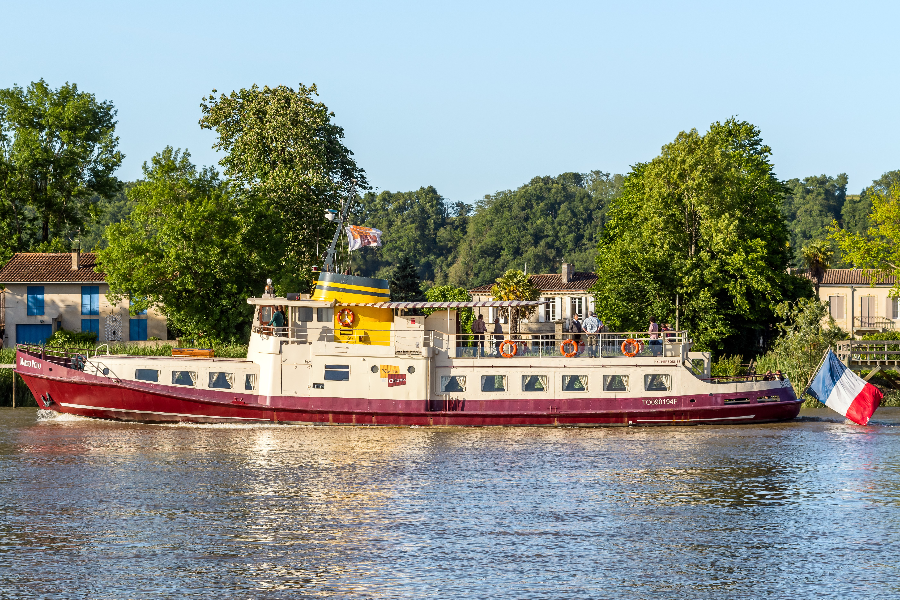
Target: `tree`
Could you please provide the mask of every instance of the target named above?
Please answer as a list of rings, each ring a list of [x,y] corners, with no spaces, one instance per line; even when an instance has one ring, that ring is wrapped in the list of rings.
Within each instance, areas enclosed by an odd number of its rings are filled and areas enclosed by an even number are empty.
[[[842,225],[844,229],[862,235],[870,226],[869,217],[872,207],[872,193],[888,194],[894,185],[900,184],[900,169],[884,173],[880,178],[873,181],[871,186],[863,190],[861,194],[852,196],[847,196],[847,200],[842,210]]]
[[[802,248],[802,257],[808,272],[813,279],[814,283],[816,296],[818,297],[819,287],[826,271],[828,270],[832,253],[829,242],[824,241],[813,242],[808,244]]]
[[[46,245],[56,236],[70,235],[90,218],[90,199],[94,196],[111,197],[120,189],[120,183],[113,175],[125,156],[118,150],[118,138],[115,134],[116,112],[111,102],[98,102],[93,94],[79,91],[76,85],[67,83],[54,91],[43,79],[29,85],[26,91],[17,86],[0,91],[0,198],[3,202],[4,229],[13,234],[5,241],[9,252],[29,247],[34,239]]]
[[[874,186],[867,189],[867,196],[871,199],[872,209],[868,219],[870,226],[863,234],[844,229],[835,221],[829,227],[829,238],[836,243],[846,261],[867,271],[873,285],[888,276],[900,275],[900,183],[894,185],[886,192]],[[890,295],[900,295],[900,278],[898,277]]]
[[[201,128],[215,130],[218,135],[214,148],[226,154],[220,162],[233,189],[262,205],[265,211],[279,216],[269,222],[268,240],[279,240],[281,250],[276,257],[278,272],[272,279],[285,282],[283,286],[296,285],[299,280],[296,274],[318,264],[333,235],[335,224],[324,219],[326,209],[338,210],[354,179],[357,189],[364,190],[368,187],[364,171],[356,165],[351,152],[343,143],[343,129],[332,122],[334,115],[325,104],[316,101],[317,92],[315,84],[308,87],[300,84],[296,90],[286,86],[260,88],[256,86],[216,97],[216,90],[201,103],[203,115],[200,121]]]
[[[774,316],[772,306],[812,293],[810,282],[786,273],[789,260],[788,232],[779,209],[787,190],[774,176],[769,158],[772,150],[762,142],[758,128],[735,118],[713,124],[704,136],[694,130],[680,133],[673,142],[664,146],[660,155],[648,163],[635,165],[625,179],[623,192],[611,206],[606,231],[598,247],[597,270],[598,282],[594,290],[596,310],[613,330],[645,330],[651,315],[662,321],[674,321],[676,298],[681,305],[680,322],[690,329],[696,348],[734,354],[753,355]]]
[[[793,179],[785,183],[790,193],[785,195],[782,204],[782,211],[787,219],[793,252],[792,261],[797,268],[803,266],[804,262],[802,249],[811,242],[824,239],[827,234],[826,228],[833,220],[841,218],[841,212],[846,204],[847,175],[842,173],[835,177],[824,175],[807,177],[802,180]]]
[[[523,271],[509,269],[497,280],[490,290],[494,300],[506,301],[510,300],[533,301],[538,299],[540,293]],[[529,307],[513,307],[501,309],[501,314],[509,315],[511,336],[519,332],[519,320],[533,314],[536,306]]]
[[[426,290],[425,295],[428,302],[471,302],[471,296],[465,288],[457,287],[450,285],[444,285],[442,286],[436,286]],[[470,308],[461,308],[457,312],[460,325],[459,329],[460,333],[471,333],[471,327],[474,320],[473,310]],[[425,309],[425,315],[431,314],[441,309]]]
[[[126,195],[136,205],[128,218],[107,228],[108,247],[99,251],[100,261],[110,287],[109,298],[112,303],[128,297],[133,300],[132,313],[153,306],[164,314],[172,326],[190,335],[226,341],[246,340],[253,311],[245,298],[260,292],[265,278],[265,261],[256,250],[262,241],[254,237],[253,224],[265,219],[254,203],[243,203],[211,167],[198,170],[190,161],[190,154],[168,147],[143,166],[144,178],[128,188]]]
[[[537,273],[558,271],[562,262],[572,262],[578,270],[590,270],[603,229],[608,204],[618,193],[617,177],[594,170],[591,174],[565,173],[555,177],[535,177],[527,184],[514,191],[503,191],[486,197],[476,204],[474,213],[468,220],[468,229],[457,258],[450,271],[450,282],[456,285],[480,285],[494,280],[511,268]]]
[[[415,265],[408,256],[403,256],[395,270],[394,276],[390,281],[390,292],[392,301],[407,302],[419,301],[422,299],[421,282],[417,274]]]

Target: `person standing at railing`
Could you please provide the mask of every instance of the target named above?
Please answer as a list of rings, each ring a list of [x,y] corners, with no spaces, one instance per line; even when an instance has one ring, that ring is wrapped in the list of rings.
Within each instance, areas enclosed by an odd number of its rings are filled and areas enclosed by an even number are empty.
[[[269,321],[268,325],[273,328],[272,332],[276,335],[280,335],[285,323],[285,319],[284,314],[281,306],[276,306],[271,320]]]
[[[599,337],[599,333],[602,328],[602,323],[592,310],[583,324],[583,329],[587,334],[588,356],[594,358],[600,356],[598,345]]]
[[[486,325],[482,314],[479,314],[472,326],[472,330],[475,343],[475,353],[477,357],[479,354],[479,347],[480,349],[480,355],[484,357],[484,346],[486,329]]]
[[[503,332],[502,327],[499,316],[494,319],[493,339],[494,345],[493,351],[495,355],[499,355],[500,350],[500,346],[503,341]]]
[[[648,329],[649,339],[649,343],[653,355],[658,356],[661,343],[659,339],[659,328],[655,317],[650,317],[650,324]]]
[[[575,341],[576,349],[580,355],[584,350],[582,338],[583,327],[578,314],[573,314],[573,317],[570,329],[574,343]]]

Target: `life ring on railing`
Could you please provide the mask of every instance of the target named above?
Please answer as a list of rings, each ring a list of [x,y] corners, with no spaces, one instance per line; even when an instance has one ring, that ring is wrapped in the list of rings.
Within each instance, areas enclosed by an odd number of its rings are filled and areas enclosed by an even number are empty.
[[[499,347],[499,351],[501,355],[506,358],[509,358],[516,355],[518,348],[516,343],[510,340],[504,340]],[[509,344],[512,348],[512,352],[507,352],[505,349]]]
[[[621,348],[623,354],[628,357],[633,357],[637,355],[641,350],[641,344],[636,340],[632,338],[628,338],[622,343]]]
[[[567,358],[575,357],[578,352],[579,347],[577,343],[572,339],[568,339],[563,342],[560,346],[560,350],[561,354]],[[574,349],[570,352],[566,351],[566,346],[570,346]]]
[[[353,311],[348,308],[344,308],[339,311],[338,315],[338,319],[340,324],[345,327],[351,327],[354,321],[355,317]]]

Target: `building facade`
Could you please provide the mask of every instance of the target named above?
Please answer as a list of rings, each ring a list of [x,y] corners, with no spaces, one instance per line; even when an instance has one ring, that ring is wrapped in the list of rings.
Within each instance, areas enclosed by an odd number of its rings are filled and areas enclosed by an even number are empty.
[[[868,334],[900,329],[900,298],[893,297],[889,294],[896,280],[891,276],[873,285],[862,269],[828,269],[818,287],[820,300],[829,302],[830,313],[839,327],[857,337]]]
[[[531,333],[555,333],[556,325],[563,324],[562,330],[567,331],[566,323],[577,313],[582,319],[586,318],[589,312],[594,310],[594,300],[590,290],[598,280],[596,274],[587,272],[576,272],[571,264],[563,263],[561,273],[549,274],[537,274],[529,276],[529,280],[540,292],[540,299],[546,301],[531,318],[523,321],[521,331]],[[474,301],[485,301],[494,300],[491,291],[492,283],[469,289]],[[484,314],[486,322],[491,323],[500,309],[486,308],[487,314]]]
[[[105,275],[97,269],[96,254],[77,253],[16,253],[0,271],[0,284],[4,285],[2,309],[3,347],[11,347],[18,343],[43,343],[56,330],[85,331],[97,333],[97,343],[141,341],[152,339],[167,339],[166,318],[153,309],[139,315],[130,315],[127,300],[113,306],[106,298],[109,288],[105,281]]]

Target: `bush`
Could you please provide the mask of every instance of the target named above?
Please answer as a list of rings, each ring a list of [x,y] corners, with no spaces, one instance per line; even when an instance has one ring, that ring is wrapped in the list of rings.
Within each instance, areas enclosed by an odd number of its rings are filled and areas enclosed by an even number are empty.
[[[46,341],[46,345],[51,346],[86,348],[96,346],[97,334],[93,332],[76,332],[63,329],[59,329],[50,336]]]
[[[714,377],[737,377],[745,374],[745,370],[742,366],[743,357],[740,355],[722,356],[711,366],[711,375]]]

